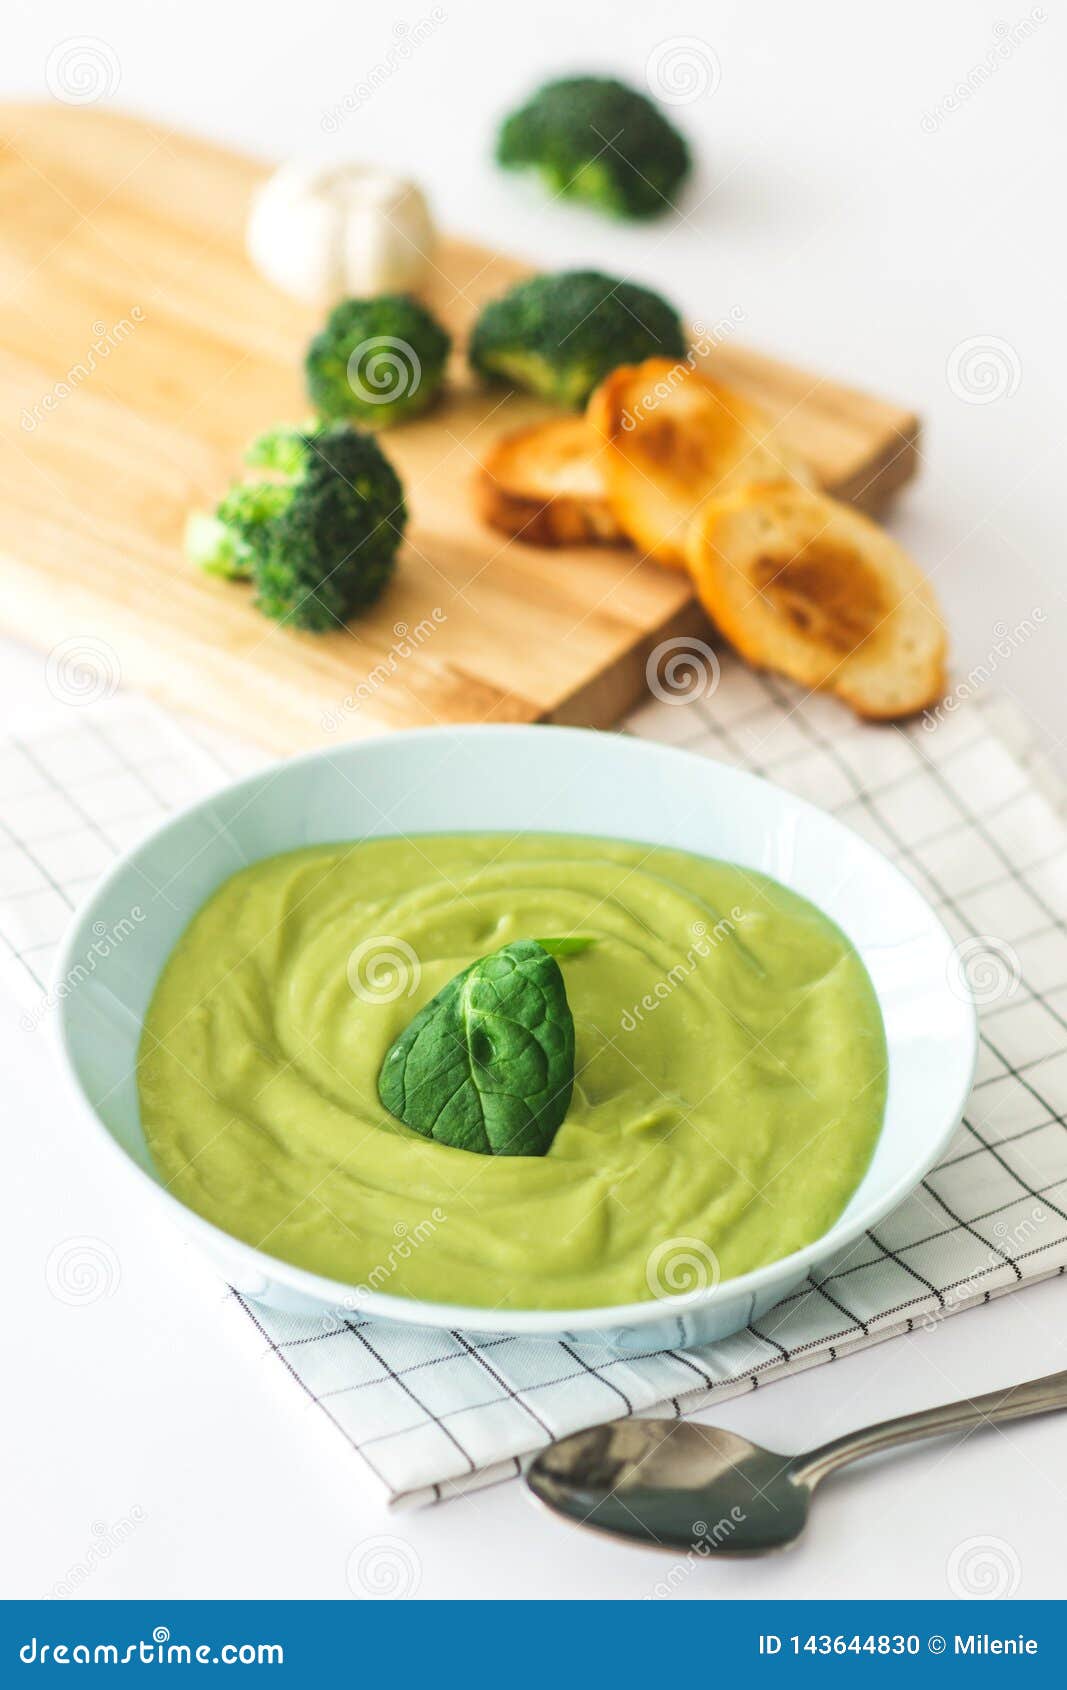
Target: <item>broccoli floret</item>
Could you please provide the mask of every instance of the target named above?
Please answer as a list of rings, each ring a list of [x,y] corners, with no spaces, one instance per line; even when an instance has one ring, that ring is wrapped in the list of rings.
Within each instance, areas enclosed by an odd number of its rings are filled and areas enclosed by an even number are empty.
[[[230,489],[220,502],[214,515],[194,511],[188,518],[185,535],[186,552],[190,559],[208,573],[235,580],[251,579],[254,553],[253,538],[262,526],[280,512],[292,495],[286,484],[264,483],[239,483]]]
[[[185,547],[188,558],[208,573],[232,580],[251,579],[254,554],[254,537],[260,529],[282,511],[292,498],[292,489],[285,480],[236,482],[222,498],[213,516],[203,512],[191,512],[185,529]],[[312,420],[304,431],[284,426],[257,436],[245,452],[246,463],[290,477],[300,474],[308,438],[317,432],[317,424]]]
[[[687,142],[650,99],[614,79],[583,76],[548,82],[502,123],[495,152],[499,163],[508,168],[535,168],[552,193],[575,198],[620,218],[647,218],[671,207],[692,163]]]
[[[235,528],[222,519],[221,515],[195,511],[189,514],[185,525],[184,542],[185,553],[192,563],[206,572],[226,579],[241,580],[251,578],[251,552]]]
[[[353,418],[368,426],[382,428],[417,415],[431,403],[439,391],[451,345],[450,335],[429,311],[411,296],[401,294],[343,300],[333,309],[322,331],[311,340],[306,357],[307,390],[318,411],[327,419]]]
[[[342,623],[377,599],[392,573],[407,517],[401,482],[374,439],[342,424],[322,431],[276,430],[254,441],[247,454],[248,462],[274,472],[278,479],[236,483],[223,498],[213,516],[192,515],[185,536],[190,557],[208,572],[255,582],[257,606],[272,619],[320,632]]]
[[[679,315],[656,292],[594,271],[573,271],[532,277],[482,309],[470,341],[469,356],[472,367],[484,377],[521,387],[569,407],[580,408],[603,377],[620,364],[641,361],[651,356],[683,357],[687,345]]]
[[[313,417],[299,428],[283,425],[256,436],[245,451],[245,460],[250,466],[270,470],[287,477],[299,475],[303,469],[308,441],[322,433],[322,425]]]

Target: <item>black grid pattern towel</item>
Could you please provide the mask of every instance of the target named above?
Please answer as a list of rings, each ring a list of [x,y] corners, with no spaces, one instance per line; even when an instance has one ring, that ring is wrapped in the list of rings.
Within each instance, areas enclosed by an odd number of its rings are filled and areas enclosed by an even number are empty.
[[[524,1456],[555,1436],[626,1413],[692,1409],[987,1300],[1067,1267],[1067,945],[1067,839],[1056,792],[1032,761],[1010,711],[974,705],[905,730],[857,726],[829,699],[798,697],[774,681],[726,663],[714,698],[654,702],[629,719],[625,730],[755,769],[837,814],[893,858],[930,899],[959,943],[959,962],[980,1002],[982,1025],[980,1068],[967,1116],[939,1166],[895,1213],[756,1325],[708,1349],[622,1357],[587,1345],[491,1339],[350,1321],[285,1318],[236,1296],[228,1301],[281,1378],[288,1374],[322,1410],[395,1502],[426,1502],[514,1475]],[[49,962],[71,911],[115,853],[175,806],[250,763],[238,749],[200,735],[195,743],[155,709],[137,702],[69,711],[63,724],[7,744],[0,752],[0,932],[27,1026],[44,1027]]]

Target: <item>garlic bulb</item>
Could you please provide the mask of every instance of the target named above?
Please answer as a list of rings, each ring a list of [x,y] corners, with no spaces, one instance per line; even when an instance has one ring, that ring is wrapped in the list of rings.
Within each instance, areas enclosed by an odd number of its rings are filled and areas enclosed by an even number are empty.
[[[437,236],[427,204],[417,185],[377,167],[352,164],[317,166],[292,163],[281,166],[255,194],[247,228],[247,248],[254,263],[272,283],[299,299],[326,307],[345,296],[415,290],[425,278]]]

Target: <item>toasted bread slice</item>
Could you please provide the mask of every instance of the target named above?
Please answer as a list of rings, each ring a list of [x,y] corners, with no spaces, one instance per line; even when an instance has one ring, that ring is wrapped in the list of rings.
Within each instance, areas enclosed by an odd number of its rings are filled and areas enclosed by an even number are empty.
[[[933,590],[916,565],[887,534],[853,508],[792,483],[748,487],[706,505],[692,521],[687,538],[687,556],[694,583],[709,614],[742,655],[756,666],[777,670],[805,686],[833,691],[864,718],[891,719],[910,715],[937,700],[943,692],[946,638]]]
[[[582,416],[570,416],[513,432],[497,441],[483,462],[477,483],[478,503],[483,518],[501,531],[529,543],[549,546],[625,540],[625,536],[613,514],[599,465],[605,450]]]
[[[776,430],[764,413],[747,400],[684,363],[657,358],[615,369],[590,396],[586,417],[607,446],[601,468],[617,520],[644,553],[665,564],[685,569],[685,534],[693,514],[708,498],[722,496],[745,484],[794,478],[809,485],[815,481],[810,469],[776,439]]]

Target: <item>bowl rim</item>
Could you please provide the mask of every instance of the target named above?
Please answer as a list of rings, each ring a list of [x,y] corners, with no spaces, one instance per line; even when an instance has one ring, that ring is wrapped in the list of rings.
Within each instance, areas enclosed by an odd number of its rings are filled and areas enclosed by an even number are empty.
[[[327,1309],[357,1311],[394,1324],[450,1328],[520,1337],[543,1337],[559,1333],[602,1332],[604,1328],[635,1328],[706,1309],[729,1298],[764,1302],[767,1291],[799,1282],[810,1267],[828,1254],[827,1241],[840,1225],[841,1216],[809,1245],[748,1272],[694,1291],[590,1308],[502,1309],[418,1300],[348,1284],[300,1267],[240,1239],[193,1210],[154,1177],[116,1139],[85,1091],[71,1051],[70,1018],[78,993],[56,993],[73,968],[78,941],[112,887],[160,837],[197,812],[210,810],[223,794],[235,795],[277,780],[280,772],[370,748],[462,736],[483,739],[564,736],[627,747],[624,754],[700,765],[742,785],[768,790],[789,807],[849,836],[922,907],[928,921],[951,951],[952,937],[925,895],[879,848],[834,815],[763,776],[681,747],[618,732],[543,723],[456,724],[389,731],[275,760],[178,808],[118,856],[72,917],[56,957],[49,988],[59,1004],[54,1033],[62,1068],[98,1138],[144,1190],[163,1203],[179,1228],[214,1245],[214,1252],[239,1261],[267,1287],[276,1282]],[[849,1246],[896,1207],[935,1164],[957,1128],[972,1088],[978,1059],[979,1031],[975,1001],[970,991],[956,1000],[967,1010],[967,1038],[956,1099],[909,1169],[851,1220],[831,1246],[834,1253]]]

